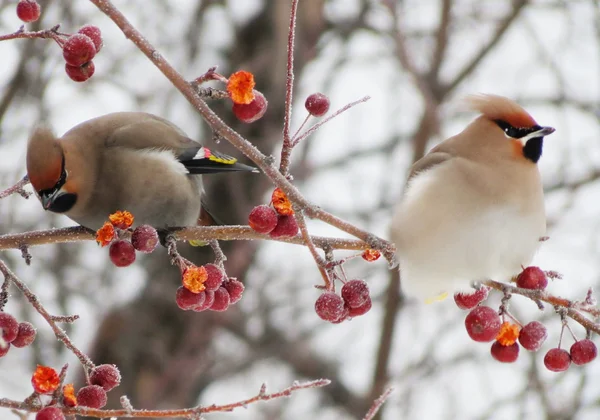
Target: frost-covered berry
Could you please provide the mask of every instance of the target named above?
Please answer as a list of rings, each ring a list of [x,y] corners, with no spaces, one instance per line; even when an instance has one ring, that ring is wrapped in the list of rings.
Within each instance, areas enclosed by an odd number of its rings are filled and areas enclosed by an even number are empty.
[[[518,287],[528,289],[536,289],[541,290],[545,289],[548,283],[547,277],[543,271],[539,267],[531,266],[526,268],[518,275],[516,283]]]
[[[243,283],[233,278],[231,278],[223,282],[222,286],[227,290],[230,296],[230,304],[234,304],[238,302],[241,298],[245,287]]]
[[[203,291],[198,294],[204,296],[204,302],[192,308],[194,312],[200,312],[208,309],[211,308],[215,300],[215,292],[205,291]]]
[[[25,347],[31,344],[35,340],[37,332],[35,327],[31,323],[27,322],[21,322],[18,326],[18,332],[17,337],[13,340],[11,344],[16,347],[19,348]]]
[[[5,342],[10,343],[17,337],[19,328],[19,324],[15,318],[11,315],[5,312],[0,312],[0,330],[2,334],[2,338],[3,338]]]
[[[78,33],[70,36],[65,42],[63,46],[63,58],[65,59],[66,63],[72,66],[80,66],[92,60],[96,54],[96,48],[93,41],[88,36]]]
[[[83,82],[87,80],[92,77],[95,71],[95,66],[92,60],[83,65],[79,66],[74,66],[67,64],[69,63],[65,64],[65,70],[67,74],[70,79],[76,82]]]
[[[93,385],[97,385],[102,387],[107,392],[111,390],[120,384],[121,380],[121,376],[119,370],[115,365],[109,364],[104,364],[96,367],[91,371],[90,376],[90,383]]]
[[[35,420],[65,420],[65,416],[59,408],[53,406],[49,406],[41,409],[36,415]]]
[[[519,343],[527,350],[532,351],[536,351],[540,349],[547,337],[547,330],[545,326],[541,323],[537,321],[532,321],[524,326],[521,330],[519,334]]]
[[[364,280],[357,279],[348,281],[344,284],[341,290],[341,295],[344,301],[349,308],[357,308],[363,306],[370,298],[369,289],[367,284]]]
[[[560,372],[564,371],[568,369],[571,363],[571,357],[567,351],[559,348],[554,348],[549,350],[546,354],[544,358],[544,364],[548,370],[555,372]]]
[[[131,242],[124,240],[118,240],[113,242],[110,246],[109,251],[109,256],[114,265],[118,267],[125,267],[131,265],[135,261],[136,257],[135,250]]]
[[[465,319],[465,326],[469,335],[474,341],[481,342],[488,342],[495,339],[501,327],[501,320],[497,312],[488,306],[478,306],[469,312],[469,313]]]
[[[79,390],[76,397],[78,405],[93,408],[101,408],[105,406],[107,402],[107,396],[106,392],[102,386],[96,385],[89,385],[84,387]]]
[[[455,293],[454,298],[456,305],[461,309],[472,309],[487,298],[489,291],[489,287],[483,286],[476,290],[471,293]]]
[[[139,225],[134,231],[132,235],[131,240],[133,247],[137,250],[144,253],[152,253],[157,246],[159,242],[158,234],[155,228],[149,225]]]
[[[206,296],[204,292],[198,293],[194,293],[182,286],[177,289],[176,296],[176,302],[179,308],[183,310],[191,310],[203,304]]]
[[[309,95],[305,102],[305,107],[310,114],[318,117],[323,115],[327,113],[329,109],[330,105],[330,101],[328,97],[321,93],[316,93]]]
[[[581,365],[586,364],[594,360],[597,356],[598,351],[596,346],[592,340],[588,339],[584,339],[576,342],[572,345],[569,352],[571,357],[572,362],[577,365]]]
[[[245,123],[251,123],[261,118],[265,113],[267,109],[268,103],[266,99],[263,94],[258,91],[252,90],[255,96],[253,100],[248,104],[233,103],[232,111],[235,116],[241,121]]]
[[[273,238],[284,237],[289,237],[296,236],[299,230],[297,223],[293,215],[285,216],[279,215],[276,227],[268,234]]]
[[[499,341],[495,341],[491,347],[491,354],[493,358],[500,362],[505,363],[512,363],[516,361],[518,357],[519,353],[519,346],[516,342],[511,345],[506,346],[502,345]]]
[[[222,269],[218,266],[214,264],[205,264],[204,267],[207,273],[207,278],[204,283],[205,290],[210,291],[216,291],[222,285],[224,278],[224,273]]]
[[[81,27],[78,31],[78,33],[88,36],[94,44],[97,54],[101,50],[103,43],[100,29],[94,25],[88,24]]]
[[[248,217],[248,222],[251,228],[255,231],[261,233],[268,233],[272,231],[276,227],[278,220],[278,216],[275,210],[271,206],[265,205],[260,205],[253,208]]]
[[[372,302],[370,296],[365,302],[364,304],[358,307],[354,308],[349,308],[349,317],[355,317],[363,315],[368,312],[371,308],[372,306]]]
[[[33,0],[20,0],[17,5],[16,10],[17,15],[20,20],[27,23],[36,21],[39,19],[41,12],[41,8],[37,1]]]
[[[315,310],[318,316],[323,320],[332,322],[337,320],[343,315],[344,311],[344,302],[342,298],[338,295],[332,292],[323,292],[318,298],[315,303]]]
[[[219,287],[214,293],[214,301],[209,310],[220,312],[226,311],[230,304],[230,296],[227,290],[223,287]]]

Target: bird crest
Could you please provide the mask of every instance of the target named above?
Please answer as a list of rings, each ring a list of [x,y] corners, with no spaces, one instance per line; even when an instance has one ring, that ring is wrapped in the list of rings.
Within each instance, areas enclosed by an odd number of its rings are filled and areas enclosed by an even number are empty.
[[[488,94],[479,94],[475,95],[470,95],[465,98],[465,102],[470,109],[480,112],[483,115],[493,121],[503,121],[516,128],[526,128],[536,126],[537,124],[533,117],[518,104],[510,99],[501,96]]]

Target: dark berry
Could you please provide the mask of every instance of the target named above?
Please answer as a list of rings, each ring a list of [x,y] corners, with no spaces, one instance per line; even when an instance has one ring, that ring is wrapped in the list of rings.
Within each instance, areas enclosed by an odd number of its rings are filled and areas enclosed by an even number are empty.
[[[4,312],[0,312],[0,330],[2,333],[2,337],[6,343],[10,343],[17,337],[19,328],[19,324],[15,318],[11,315]]]
[[[118,240],[113,242],[110,246],[109,251],[109,256],[114,265],[118,267],[125,267],[130,265],[134,262],[136,258],[135,249],[130,241],[123,240]]]
[[[36,415],[35,420],[65,420],[65,416],[59,408],[52,406],[48,406],[50,407],[45,407],[40,410]]]
[[[81,27],[78,31],[78,33],[88,36],[94,44],[97,54],[101,49],[103,44],[100,30],[97,26],[88,24]]]
[[[224,273],[222,269],[218,266],[214,264],[205,264],[204,267],[207,272],[207,278],[205,282],[204,281],[205,290],[210,291],[216,291],[222,285],[224,278]]]
[[[78,33],[70,36],[65,42],[63,46],[63,56],[67,64],[77,67],[87,63],[93,59],[96,54],[96,48],[93,41],[88,36]]]
[[[465,320],[465,326],[469,335],[474,341],[481,342],[488,342],[495,339],[501,327],[501,320],[497,312],[488,306],[478,306],[470,311]]]
[[[92,77],[95,71],[95,66],[92,60],[80,66],[74,66],[67,64],[65,66],[65,70],[67,74],[70,79],[76,82],[83,82],[87,80]]]
[[[131,240],[133,247],[137,250],[144,253],[150,253],[154,251],[157,246],[159,242],[158,234],[155,228],[149,225],[139,225],[134,231],[132,235]]]
[[[569,352],[571,357],[572,362],[577,365],[581,365],[586,364],[594,360],[597,356],[598,351],[596,346],[593,341],[587,339],[576,341],[573,345],[572,345]]]
[[[344,301],[349,308],[357,308],[363,306],[370,298],[369,289],[367,283],[363,280],[356,279],[348,281],[344,284],[341,290],[341,295]]]
[[[541,290],[545,289],[548,283],[547,277],[543,271],[539,267],[531,266],[526,268],[518,275],[516,283],[518,287],[528,289],[536,289]]]
[[[532,351],[536,351],[540,349],[547,337],[547,331],[545,326],[541,323],[537,321],[532,321],[524,326],[521,330],[519,334],[519,343],[527,350]]]
[[[296,236],[299,230],[297,223],[293,215],[287,216],[283,216],[279,215],[276,227],[268,234],[273,238],[284,237],[291,237]]]
[[[329,109],[330,105],[330,101],[328,97],[321,93],[314,93],[307,98],[305,102],[305,107],[310,114],[318,117],[323,115],[327,113]]]
[[[176,296],[176,302],[179,308],[183,310],[191,310],[203,304],[206,296],[204,292],[198,293],[194,293],[190,291],[186,288],[181,286],[177,289]]]
[[[234,304],[238,302],[241,298],[245,287],[243,283],[233,278],[231,278],[223,282],[222,286],[227,290],[230,296],[230,304]]]
[[[230,296],[227,290],[223,287],[219,287],[214,293],[214,303],[210,306],[210,310],[220,312],[227,310],[230,304]]]
[[[351,317],[355,317],[363,315],[368,312],[371,308],[372,306],[372,302],[370,296],[363,305],[355,308],[349,308],[349,316]]]
[[[251,228],[255,231],[261,233],[268,233],[275,229],[278,220],[278,216],[275,210],[271,207],[267,205],[261,205],[253,208],[249,215],[248,222]]]
[[[93,408],[101,408],[105,406],[107,402],[107,396],[106,392],[102,386],[96,385],[89,385],[84,387],[79,390],[76,397],[78,406],[83,406]]]
[[[318,298],[315,303],[315,310],[318,316],[322,319],[326,321],[337,321],[344,312],[344,302],[342,298],[338,295],[332,292],[323,292]]]
[[[499,341],[495,341],[491,347],[491,354],[493,358],[500,362],[505,363],[512,363],[516,361],[518,357],[519,353],[519,346],[516,342],[511,345],[506,346],[502,345]]]
[[[200,312],[205,310],[211,308],[215,300],[215,292],[203,291],[198,294],[204,296],[204,302],[192,308],[194,312]]]
[[[571,363],[571,357],[567,351],[559,348],[554,348],[549,350],[546,354],[544,358],[544,364],[548,370],[555,372],[560,372],[564,371],[568,369]]]
[[[24,22],[33,22],[38,20],[40,16],[41,12],[41,8],[37,1],[33,0],[20,0],[17,5],[16,11],[18,18]]]
[[[454,298],[456,305],[461,309],[472,309],[487,298],[489,291],[489,287],[483,286],[476,290],[470,293],[455,293]]]
[[[93,385],[97,385],[102,387],[107,392],[111,390],[120,384],[121,380],[121,376],[119,370],[115,365],[108,364],[104,364],[96,367],[91,371],[90,376],[90,383]]]
[[[16,347],[19,348],[25,347],[31,344],[35,340],[37,332],[35,327],[31,323],[27,322],[21,322],[18,326],[18,332],[17,337],[13,340],[11,344]]]
[[[263,116],[267,109],[268,103],[266,99],[263,94],[255,90],[253,90],[255,97],[249,104],[245,104],[233,103],[232,111],[235,116],[241,121],[245,123],[251,123],[259,119]]]

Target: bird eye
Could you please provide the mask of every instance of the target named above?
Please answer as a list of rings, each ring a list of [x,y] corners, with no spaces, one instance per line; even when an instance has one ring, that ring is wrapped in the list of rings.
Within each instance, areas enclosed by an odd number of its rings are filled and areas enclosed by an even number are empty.
[[[53,212],[59,213],[63,213],[68,211],[75,205],[77,198],[77,194],[67,193],[66,194],[62,194],[57,197],[52,203],[48,209]]]

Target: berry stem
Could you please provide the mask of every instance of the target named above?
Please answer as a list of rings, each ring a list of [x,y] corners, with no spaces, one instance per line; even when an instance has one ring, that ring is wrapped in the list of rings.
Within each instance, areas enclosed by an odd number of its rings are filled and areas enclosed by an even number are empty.
[[[291,146],[292,148],[296,146],[297,142],[295,140],[299,134],[302,129],[306,124],[312,115],[308,113],[306,117],[300,126],[294,134],[291,139],[292,144]]]
[[[210,240],[209,243],[215,255],[215,264],[217,265],[224,270],[224,263],[227,259],[227,258],[219,244],[220,243],[216,240]]]

